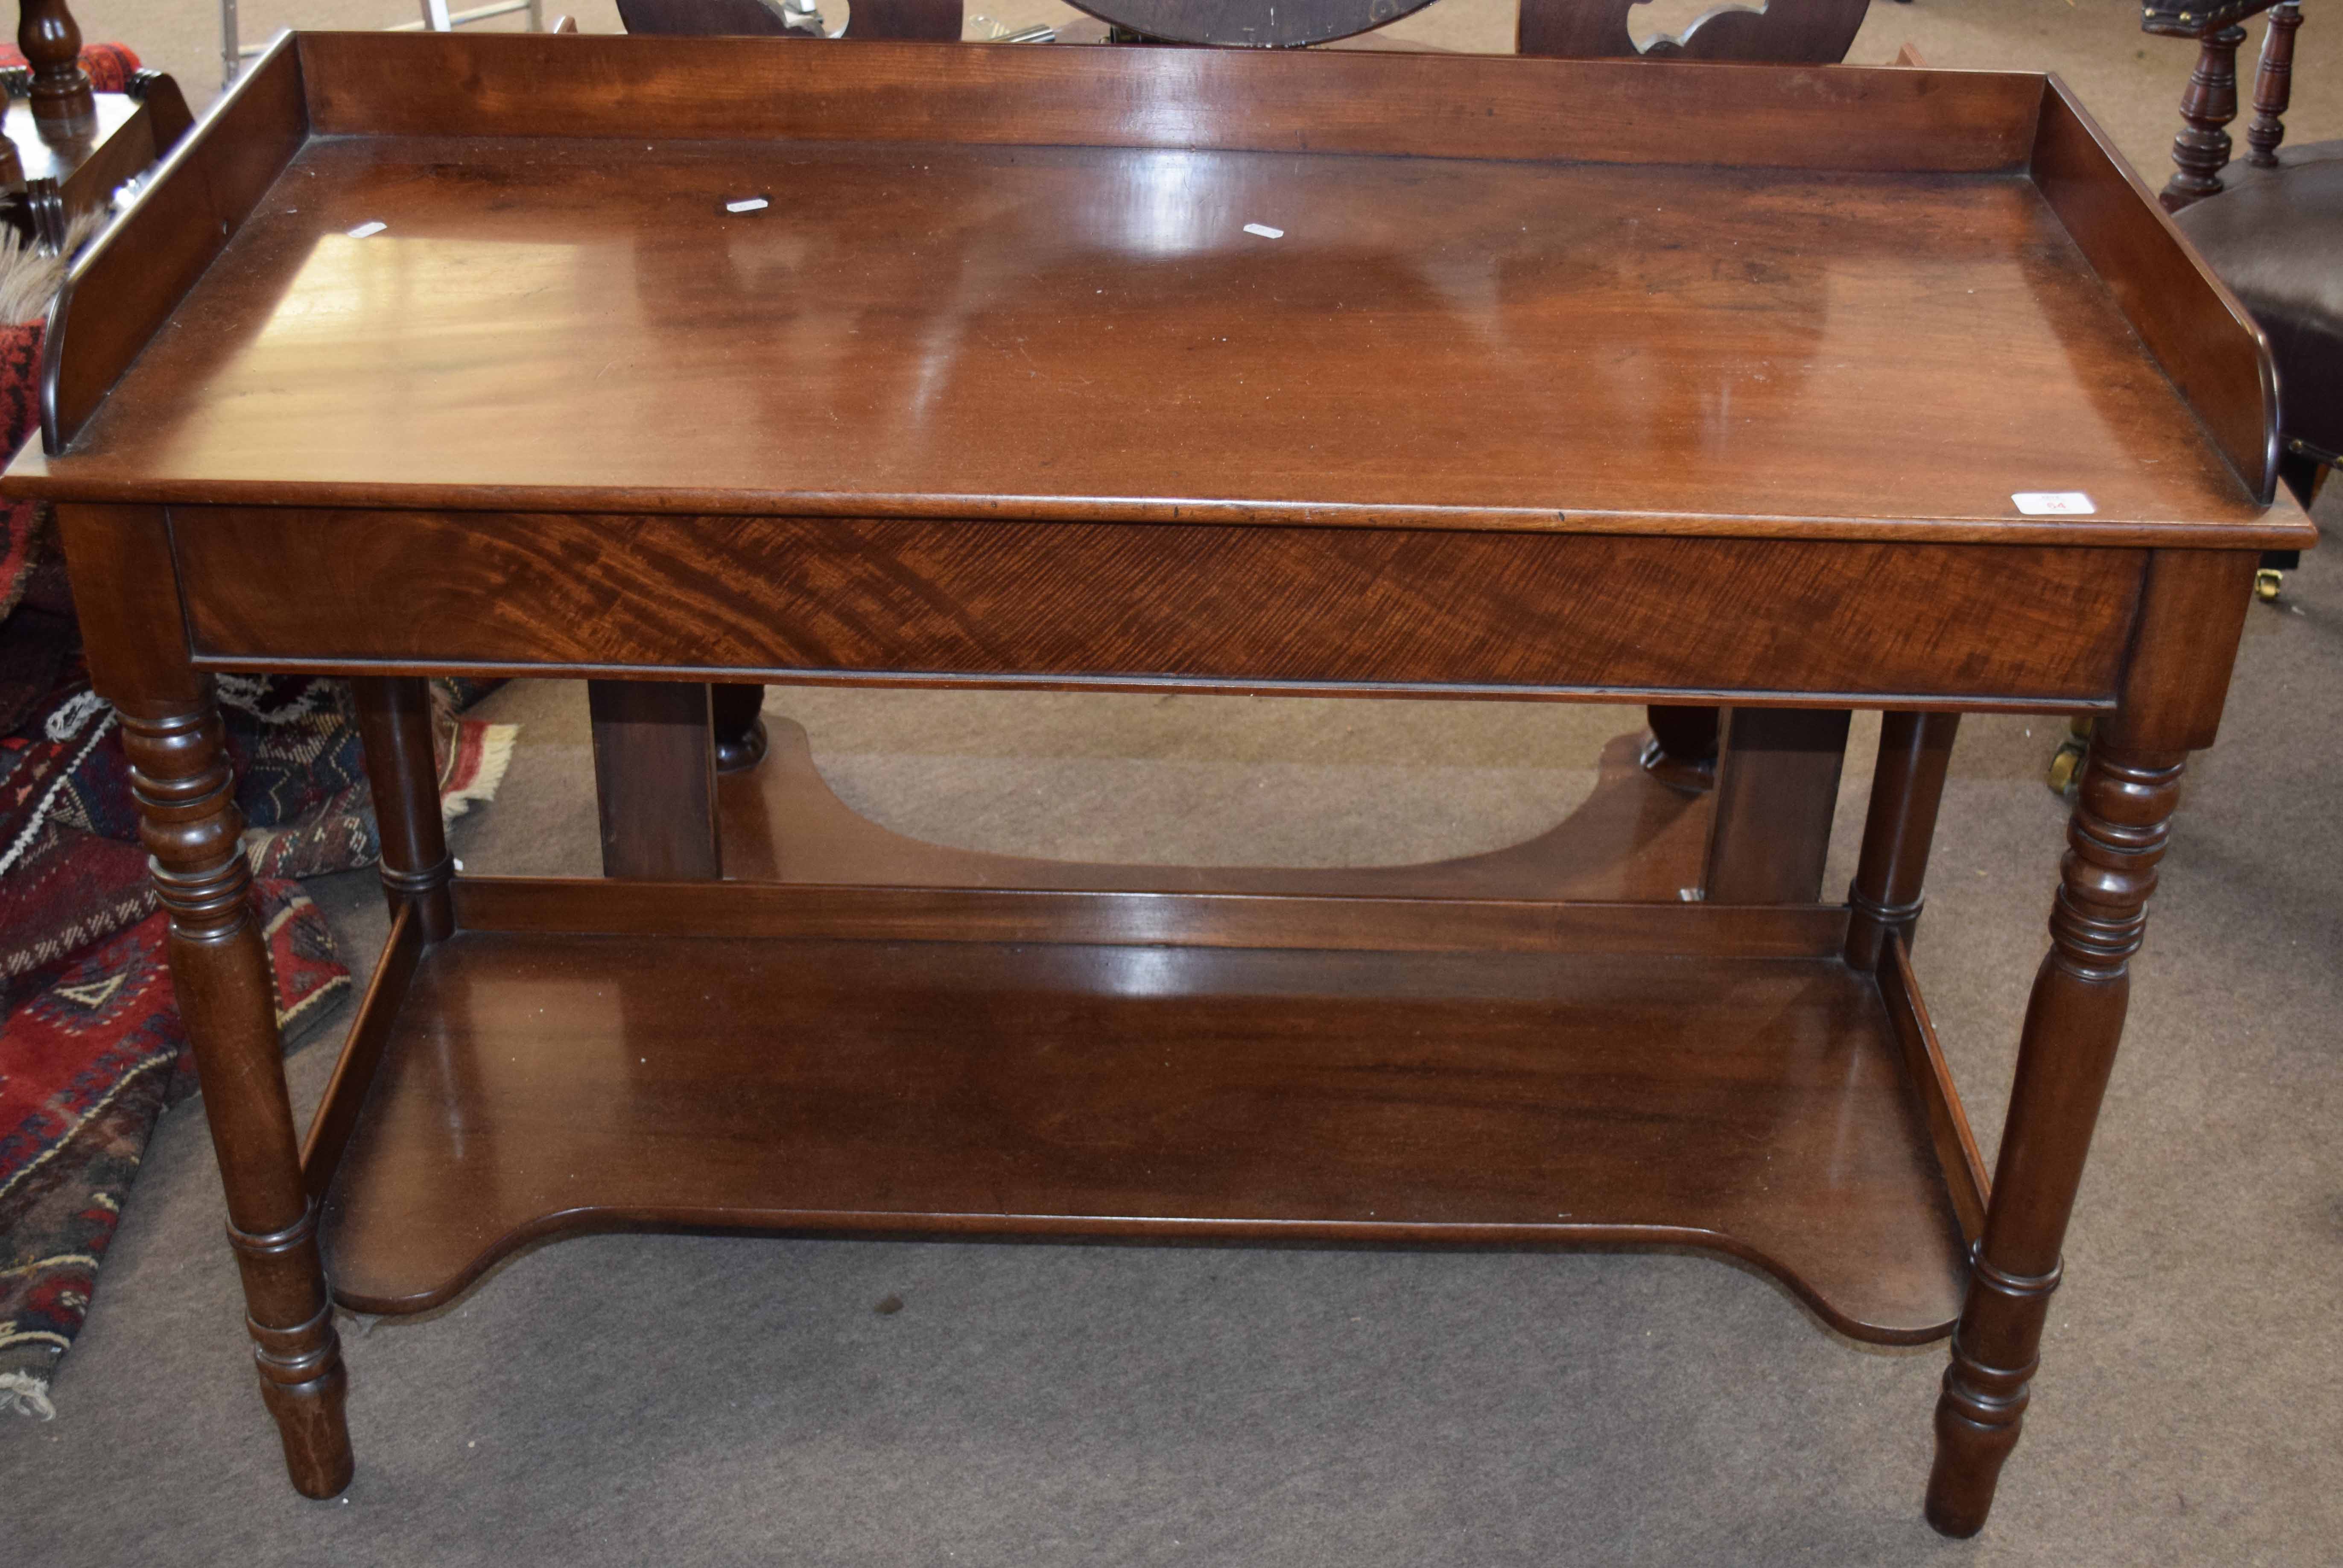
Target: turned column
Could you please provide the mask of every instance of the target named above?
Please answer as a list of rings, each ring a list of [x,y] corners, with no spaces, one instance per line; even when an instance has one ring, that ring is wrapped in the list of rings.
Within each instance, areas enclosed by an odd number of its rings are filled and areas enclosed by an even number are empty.
[[[454,865],[446,842],[432,735],[430,699],[427,683],[420,678],[354,678],[351,682],[366,757],[366,767],[381,839],[381,879],[394,918],[402,907],[413,907],[423,940],[436,942],[452,934],[455,927],[449,885]]]
[[[2236,55],[2247,34],[2233,24],[2202,35],[2199,56],[2184,94],[2180,107],[2186,128],[2175,137],[2172,152],[2176,171],[2158,197],[2167,211],[2175,211],[2223,189],[2219,173],[2230,159],[2232,142],[2225,128],[2237,114]]]
[[[277,1421],[293,1484],[310,1497],[332,1496],[349,1483],[353,1463],[343,1412],[346,1382],[284,1078],[271,974],[240,837],[243,825],[209,678],[191,669],[162,513],[156,508],[60,506],[59,521],[96,686],[116,708],[154,881],[170,919],[166,950],[176,1005],[191,1042],[226,1200],[228,1238],[236,1256],[264,1402]]]
[[[2062,1275],[2060,1249],[2127,1012],[2129,959],[2138,950],[2187,754],[2137,751],[2095,741],[2085,768],[2050,925],[2053,945],[2037,973],[2026,1018],[2009,1114],[2003,1136],[1984,1234],[1972,1257],[1972,1284],[1957,1327],[1936,1418],[1938,1449],[1926,1502],[1927,1520],[1947,1535],[1973,1535],[1985,1522],[2000,1469],[2020,1435],[2049,1300]]]
[[[2256,114],[2247,131],[2248,165],[2260,167],[2276,167],[2279,162],[2276,152],[2284,136],[2282,116],[2289,106],[2295,35],[2303,23],[2298,0],[2283,0],[2268,13],[2268,29],[2257,73],[2254,100]]]
[[[2062,1277],[2061,1248],[2126,1018],[2130,958],[2139,950],[2187,753],[2213,743],[2258,557],[2252,552],[2157,551],[2149,564],[2117,712],[2098,723],[2077,792],[2049,925],[2051,946],[2034,980],[1982,1235],[1972,1251],[1969,1284],[1936,1412],[1936,1453],[1925,1503],[1928,1523],[1946,1535],[1972,1536],[1985,1524],[2003,1464],[2016,1444],[2032,1391],[2049,1299]]]
[[[1865,971],[1877,969],[1890,935],[1900,937],[1908,950],[1921,910],[1924,879],[1958,719],[1957,714],[1892,711],[1883,715],[1881,735],[1859,862],[1849,894],[1850,920],[1845,950],[1848,963]]]
[[[32,71],[30,102],[35,119],[45,136],[54,129],[68,135],[85,132],[95,126],[96,106],[90,79],[77,61],[82,41],[81,33],[64,0],[22,0],[17,43]]]

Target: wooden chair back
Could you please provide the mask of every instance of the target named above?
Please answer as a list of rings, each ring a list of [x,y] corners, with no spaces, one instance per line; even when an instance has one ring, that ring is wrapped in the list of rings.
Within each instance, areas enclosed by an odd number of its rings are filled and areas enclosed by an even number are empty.
[[[1656,39],[1647,46],[1636,44],[1629,27],[1631,14],[1643,0],[1522,0],[1516,39],[1518,53],[1548,56],[1670,58],[1786,64],[1836,64],[1844,59],[1864,21],[1871,0],[1770,0],[1762,10],[1725,4],[1703,15],[1679,37]]]
[[[2302,21],[2298,0],[2218,0],[2208,5],[2198,0],[2145,0],[2142,30],[2157,35],[2195,38],[2200,54],[2179,105],[2183,126],[2173,145],[2175,172],[2159,196],[2164,207],[2174,212],[2224,189],[2221,173],[2232,156],[2233,143],[2226,128],[2239,112],[2237,51],[2247,35],[2242,23],[2266,10],[2270,18],[2254,88],[2255,117],[2247,131],[2249,166],[2277,167],[2277,150],[2284,136],[2283,116],[2289,104],[2295,35]]]
[[[1681,35],[1638,46],[1628,24],[1637,0],[1523,0],[1515,45],[1522,54],[1574,57],[1680,58],[1795,64],[1830,64],[1843,60],[1865,18],[1870,0],[1772,0],[1761,10],[1725,4],[1704,15]],[[1111,24],[1146,36],[1187,43],[1296,45],[1328,40],[1373,27],[1421,8],[1426,0],[1086,0],[1083,8]],[[811,37],[764,0],[618,0],[626,31],[636,34]],[[962,36],[963,0],[851,0],[843,38],[954,40]]]
[[[767,36],[811,39],[819,35],[790,25],[781,13],[758,0],[617,0],[622,24],[628,34],[690,35]],[[957,41],[962,36],[963,0],[850,0],[842,39],[855,41],[889,40]]]

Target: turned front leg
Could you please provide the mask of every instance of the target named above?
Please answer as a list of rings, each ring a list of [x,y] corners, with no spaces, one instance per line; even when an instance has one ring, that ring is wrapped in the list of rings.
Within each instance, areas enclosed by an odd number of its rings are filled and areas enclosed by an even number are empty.
[[[316,1237],[316,1215],[304,1192],[276,1019],[275,991],[240,839],[242,827],[216,709],[206,690],[184,706],[122,707],[121,724],[153,875],[169,918],[168,959],[177,1005],[192,1042],[208,1121],[226,1189],[229,1238],[239,1265],[264,1401],[276,1419],[294,1485],[311,1497],[330,1497],[347,1485],[354,1468],[343,1411],[346,1381]]]
[[[1936,1454],[1926,1503],[1928,1523],[1948,1536],[1973,1536],[1985,1523],[2002,1465],[2018,1440],[2051,1293],[2060,1282],[2062,1242],[2126,1016],[2129,958],[2139,949],[2186,755],[2094,744],[2086,767],[2050,923],[2053,944],[2033,986],[1983,1237],[1972,1255],[1972,1279],[1936,1414]]]
[[[293,1484],[309,1496],[330,1497],[348,1483],[353,1466],[343,1409],[346,1381],[298,1154],[282,1064],[272,980],[240,838],[243,827],[209,678],[193,671],[166,519],[159,508],[63,505],[57,515],[95,684],[116,707],[153,877],[169,917],[168,958],[176,1005],[190,1039],[219,1167],[264,1399],[278,1426]]]

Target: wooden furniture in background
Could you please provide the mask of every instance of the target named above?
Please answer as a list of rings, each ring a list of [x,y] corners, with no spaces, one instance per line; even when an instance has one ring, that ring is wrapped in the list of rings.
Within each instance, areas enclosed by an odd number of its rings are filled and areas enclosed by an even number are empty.
[[[106,207],[124,184],[153,166],[193,124],[184,97],[171,76],[150,70],[131,71],[117,91],[98,92],[81,63],[82,34],[63,0],[28,0],[21,6],[17,42],[26,65],[0,72],[0,89],[5,95],[5,127],[0,127],[0,218],[53,249],[62,246],[73,221],[90,209]]]
[[[406,1312],[442,1301],[529,1240],[613,1226],[1702,1248],[1748,1261],[1845,1332],[1888,1343],[1952,1337],[1926,1517],[1951,1534],[1978,1530],[2021,1420],[2186,752],[2213,740],[2257,552],[2312,536],[2274,488],[2270,367],[2260,337],[2060,85],[2036,75],[1302,52],[881,45],[825,52],[694,39],[298,34],[272,50],[72,276],[55,317],[44,437],[0,487],[57,503],[96,684],[120,713],[217,1151],[263,1389],[299,1490],[327,1496],[353,1474],[331,1305]],[[1361,873],[1052,871],[905,842],[709,782],[709,680],[1567,699],[1720,699],[1736,714],[1886,709],[1864,851],[1847,904],[1781,882],[1761,902],[1683,901],[1659,875],[1575,898],[1565,853]],[[395,914],[388,948],[306,1140],[292,1126],[210,672],[321,670],[357,678]],[[1994,1175],[1983,1172],[1907,955],[1955,712],[2098,713]],[[605,678],[692,697],[608,718],[672,729],[683,836],[612,849],[613,880],[456,875],[429,793],[421,679],[452,670]],[[2088,491],[2090,515],[2027,515],[2013,491]],[[1778,752],[1810,768],[1835,737],[1776,733]],[[1681,844],[1663,821],[1638,852],[1655,873]],[[771,438],[809,409],[830,417],[821,441]]]
[[[1570,57],[1629,57],[1819,65],[1843,62],[1865,16],[1871,0],[1771,0],[1760,9],[1725,4],[1705,14],[1679,37],[1654,39],[1648,46],[1637,45],[1630,25],[1639,0],[1522,0],[1515,45],[1520,54]]]
[[[2343,141],[2283,146],[2300,10],[2298,0],[2233,0],[2207,7],[2193,0],[2147,0],[2143,19],[2147,31],[2195,37],[2201,51],[2182,101],[2183,130],[2174,143],[2175,172],[2160,197],[2205,258],[2242,299],[2269,337],[2280,380],[2281,476],[2307,507],[2343,457]],[[2244,170],[2229,168],[2233,145],[2226,128],[2237,113],[2237,51],[2246,35],[2241,21],[2267,9],[2269,22],[2256,79]],[[2293,566],[2291,552],[2265,563],[2274,571]]]
[[[521,15],[525,28],[529,32],[573,33],[577,30],[574,19],[558,15],[548,26],[543,9],[544,0],[495,0],[459,10],[452,9],[448,0],[413,0],[417,15],[406,21],[389,25],[391,30],[447,32],[509,15]],[[241,41],[239,0],[219,0],[223,88],[236,81],[246,62],[266,50],[267,44],[245,45]]]
[[[791,16],[758,0],[618,0],[618,13],[627,33],[643,35],[703,36],[765,36],[810,40],[824,35],[793,25]],[[837,37],[852,41],[958,41],[963,29],[962,0],[855,0]]]

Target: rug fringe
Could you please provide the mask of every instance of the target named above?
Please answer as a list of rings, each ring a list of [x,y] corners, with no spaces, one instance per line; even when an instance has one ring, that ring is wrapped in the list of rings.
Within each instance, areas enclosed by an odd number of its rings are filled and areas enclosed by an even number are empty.
[[[510,764],[520,726],[514,724],[499,724],[463,721],[458,733],[458,749],[471,738],[463,731],[478,729],[478,759],[468,778],[455,782],[442,796],[443,819],[452,819],[464,814],[474,802],[486,803],[494,798]]]
[[[46,1421],[55,1419],[55,1410],[49,1397],[47,1381],[23,1372],[0,1372],[0,1412],[17,1414]]]

